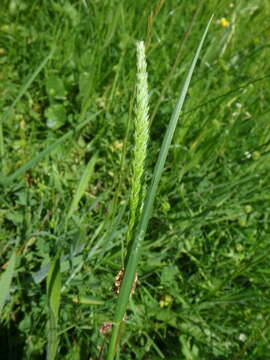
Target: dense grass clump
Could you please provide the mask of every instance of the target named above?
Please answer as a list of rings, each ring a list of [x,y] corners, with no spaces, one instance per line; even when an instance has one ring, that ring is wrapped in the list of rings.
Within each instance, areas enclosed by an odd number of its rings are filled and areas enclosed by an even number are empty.
[[[112,290],[118,271],[125,267],[136,233],[165,133],[202,35],[212,13],[214,17],[192,78],[156,194],[152,215],[140,249],[141,256],[136,269],[138,280],[134,295],[129,299],[117,341],[120,359],[234,359],[267,359],[269,351],[269,259],[269,159],[270,143],[269,120],[269,27],[270,3],[265,0],[243,1],[148,1],[81,0],[49,1],[3,0],[0,4],[0,156],[1,168],[0,247],[1,251],[0,306],[1,359],[99,359],[107,357],[118,294]],[[149,142],[145,137],[142,173],[138,175],[134,166],[136,131],[136,42],[139,38],[144,41],[148,67],[149,121]]]

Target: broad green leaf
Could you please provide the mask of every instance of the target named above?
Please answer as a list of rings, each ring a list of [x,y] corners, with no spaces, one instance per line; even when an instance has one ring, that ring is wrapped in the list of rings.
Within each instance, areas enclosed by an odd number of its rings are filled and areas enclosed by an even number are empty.
[[[64,105],[60,104],[54,104],[50,106],[45,110],[45,116],[47,120],[46,124],[48,125],[46,126],[52,129],[55,130],[59,128],[64,125],[67,119],[67,116],[66,111]]]
[[[65,99],[66,97],[67,92],[65,88],[64,84],[61,78],[55,75],[51,75],[47,80],[46,87],[47,92],[50,98],[61,100]]]

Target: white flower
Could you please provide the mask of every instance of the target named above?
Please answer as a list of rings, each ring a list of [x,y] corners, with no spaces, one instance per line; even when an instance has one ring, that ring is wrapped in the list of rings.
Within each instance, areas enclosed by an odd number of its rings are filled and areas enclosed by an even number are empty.
[[[251,154],[251,153],[247,151],[243,154],[245,155],[247,159],[250,159],[252,155]]]
[[[246,334],[242,333],[240,333],[239,338],[239,339],[241,342],[245,342],[247,338]]]

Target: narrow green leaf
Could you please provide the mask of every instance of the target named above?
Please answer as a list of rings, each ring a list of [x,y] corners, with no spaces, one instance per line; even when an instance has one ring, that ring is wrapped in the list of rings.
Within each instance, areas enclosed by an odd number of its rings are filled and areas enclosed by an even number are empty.
[[[61,285],[61,281],[60,260],[60,254],[58,253],[55,257],[51,263],[50,268],[47,279],[47,291],[49,308],[50,308],[57,319],[58,316],[58,312],[60,304]]]
[[[3,180],[4,185],[7,185],[14,181],[17,178],[22,175],[37,164],[37,163],[50,153],[58,146],[65,142],[68,138],[72,137],[74,134],[80,130],[99,114],[102,111],[98,111],[76,127],[68,132],[50,145],[45,149],[38,154],[32,159],[22,166],[12,174],[7,177],[7,178]]]
[[[0,290],[1,288],[0,295],[0,314],[1,314],[3,307],[7,298],[9,294],[11,283],[14,272],[15,266],[16,254],[15,252],[11,255],[8,266],[4,272],[1,276],[0,281]]]
[[[94,167],[96,163],[97,159],[97,152],[89,161],[80,181],[77,189],[73,198],[67,218],[69,218],[77,208],[78,205],[92,176],[93,174]]]
[[[9,116],[16,105],[25,93],[29,87],[43,68],[44,68],[46,64],[53,54],[55,50],[56,49],[53,49],[40,64],[34,72],[29,77],[21,88],[17,97],[16,98],[7,110],[2,116],[0,119],[0,123],[4,122],[8,117]]]
[[[60,252],[58,252],[52,262],[50,268],[47,279],[47,291],[49,316],[48,317],[48,335],[47,358],[49,360],[53,360],[56,356],[58,345],[58,317],[60,304],[61,290],[61,280],[60,257]]]
[[[73,298],[72,296],[72,301],[75,303],[81,304],[92,305],[103,305],[105,302],[102,300],[97,299],[86,296],[74,296]]]
[[[45,66],[53,54],[55,50],[56,49],[52,49],[50,53],[47,56],[40,64],[34,72],[30,76],[26,81],[24,85],[21,88],[17,97],[16,98],[7,110],[3,114],[0,118],[0,157],[3,163],[4,151],[4,145],[3,130],[2,125],[3,127],[3,122],[7,119],[16,105],[25,93],[37,76]]]

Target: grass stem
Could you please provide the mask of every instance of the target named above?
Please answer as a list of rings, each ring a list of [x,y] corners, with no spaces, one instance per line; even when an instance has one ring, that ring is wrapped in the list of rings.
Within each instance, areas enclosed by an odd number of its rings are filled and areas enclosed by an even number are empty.
[[[213,15],[209,21],[204,32],[190,67],[181,92],[167,129],[153,174],[153,178],[148,191],[141,218],[128,258],[127,266],[125,270],[123,281],[121,286],[115,313],[113,324],[112,334],[107,355],[107,360],[113,360],[117,351],[118,334],[121,322],[124,318],[137,268],[140,252],[141,245],[145,235],[150,217],[151,217],[155,197],[169,149],[179,116],[183,106],[195,67],[213,17]]]

